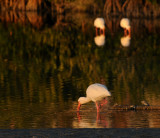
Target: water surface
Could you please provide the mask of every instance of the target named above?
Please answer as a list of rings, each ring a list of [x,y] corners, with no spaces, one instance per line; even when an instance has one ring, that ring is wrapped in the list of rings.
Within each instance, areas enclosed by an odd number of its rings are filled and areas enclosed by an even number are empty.
[[[156,128],[160,127],[160,111],[113,111],[107,109],[115,104],[124,105],[141,105],[141,101],[145,100],[151,105],[159,106],[160,94],[160,42],[159,37],[160,23],[160,19],[131,19],[131,37],[126,47],[121,42],[122,37],[124,37],[124,33],[119,24],[121,17],[114,18],[112,17],[104,17],[106,24],[106,28],[104,45],[97,45],[95,42],[96,33],[93,24],[95,18],[102,15],[75,14],[57,15],[47,15],[43,16],[36,13],[1,13],[0,32],[0,128],[74,128],[130,128],[134,127],[141,128]],[[112,94],[108,101],[108,105],[101,110],[100,114],[96,114],[96,108],[93,102],[83,105],[79,114],[76,113],[77,101],[80,96],[85,96],[85,92],[88,86],[93,83],[101,83],[106,85]]]

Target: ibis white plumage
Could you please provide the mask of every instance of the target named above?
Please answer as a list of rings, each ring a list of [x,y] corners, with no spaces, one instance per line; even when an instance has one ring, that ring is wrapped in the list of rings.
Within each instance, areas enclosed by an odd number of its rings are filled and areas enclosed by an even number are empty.
[[[96,28],[96,35],[98,35],[98,28],[100,30],[100,34],[106,35],[105,34],[105,23],[104,19],[99,17],[100,18],[96,18],[94,21],[94,25]]]
[[[129,35],[131,34],[131,29],[130,20],[127,18],[122,18],[120,22],[120,25],[124,30],[125,37],[127,35]]]
[[[77,111],[79,111],[82,104],[83,104],[87,103],[91,101],[95,102],[97,110],[98,113],[99,111],[100,106],[101,106],[107,103],[107,100],[105,99],[107,96],[111,96],[111,94],[108,90],[106,86],[98,83],[94,83],[96,84],[92,84],[87,88],[86,93],[86,97],[80,97],[78,100],[78,104]],[[103,101],[99,106],[98,103],[99,101]]]

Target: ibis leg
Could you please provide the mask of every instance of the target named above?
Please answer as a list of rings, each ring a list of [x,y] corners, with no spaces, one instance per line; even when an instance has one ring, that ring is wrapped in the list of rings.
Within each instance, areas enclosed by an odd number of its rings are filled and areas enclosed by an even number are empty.
[[[127,29],[124,29],[124,36],[127,36]]]
[[[96,104],[97,112],[99,112],[99,107],[97,101]]]
[[[96,26],[96,36],[98,36],[98,28]]]

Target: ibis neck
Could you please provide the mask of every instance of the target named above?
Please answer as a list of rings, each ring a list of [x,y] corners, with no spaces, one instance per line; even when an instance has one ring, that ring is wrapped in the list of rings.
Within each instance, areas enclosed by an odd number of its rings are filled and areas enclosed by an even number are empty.
[[[85,97],[83,103],[87,103],[91,101],[91,98],[87,97]]]
[[[80,97],[78,101],[81,103],[79,104],[84,104],[90,102],[91,100],[91,98],[87,97]]]

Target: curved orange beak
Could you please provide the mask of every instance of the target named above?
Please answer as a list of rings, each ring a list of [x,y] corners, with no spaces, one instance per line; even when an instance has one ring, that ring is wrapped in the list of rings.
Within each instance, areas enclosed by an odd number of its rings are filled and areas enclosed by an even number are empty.
[[[77,111],[79,112],[81,105],[79,101],[78,104]]]

